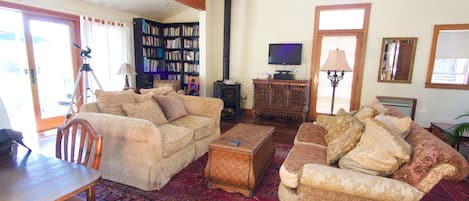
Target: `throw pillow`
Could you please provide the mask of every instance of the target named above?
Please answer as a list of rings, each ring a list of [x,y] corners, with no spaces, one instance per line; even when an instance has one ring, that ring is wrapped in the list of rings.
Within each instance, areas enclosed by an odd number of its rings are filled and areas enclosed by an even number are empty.
[[[375,108],[368,106],[364,106],[354,115],[353,116],[359,120],[364,124],[366,124],[366,121],[370,119],[373,119],[377,114],[377,110]]]
[[[326,132],[332,128],[335,121],[334,116],[324,115],[318,115],[317,119],[316,120],[316,124],[323,127],[326,131]]]
[[[395,135],[390,131],[381,123],[375,119],[367,120],[365,131],[362,135],[359,142],[354,149],[353,149],[340,159],[339,164],[339,168],[347,169],[373,175],[377,175],[386,176],[391,174],[397,170],[400,165],[409,161],[411,154],[411,146],[403,139]]]
[[[400,118],[387,115],[379,115],[374,118],[384,124],[385,126],[395,134],[405,139],[409,133],[410,129],[411,122],[411,118],[407,116],[405,117]]]
[[[131,103],[135,103],[135,99],[134,96],[135,92],[131,89],[130,90],[120,91],[109,91],[97,90],[95,91],[96,99],[97,104],[101,112],[111,114],[123,116],[125,115],[121,107],[121,104]]]
[[[358,124],[354,124],[342,135],[332,141],[327,147],[327,151],[326,160],[328,164],[331,164],[335,162],[341,157],[343,156],[355,147],[355,146],[358,142],[362,133],[362,126]]]
[[[174,95],[177,93],[174,90],[174,88],[170,86],[160,86],[162,87],[147,89],[140,89],[140,93],[143,94],[160,95]]]
[[[374,108],[377,110],[378,114],[388,114],[388,110],[377,98],[373,98],[375,99],[369,104],[367,105]]]
[[[156,126],[163,124],[168,123],[168,121],[159,105],[155,102],[156,101],[151,99],[146,101],[138,103],[134,103],[122,104],[121,106],[123,110],[128,117],[132,117],[149,120],[149,121],[153,122]]]
[[[346,110],[340,109],[337,113],[332,124],[330,128],[324,137],[325,142],[329,145],[330,142],[342,135],[354,124],[362,125],[360,126],[363,127],[363,125],[360,121],[349,114],[344,111]]]
[[[158,96],[153,96],[153,97],[158,103],[161,107],[168,121],[170,122],[179,118],[180,118],[190,114],[189,113],[186,108],[182,100],[178,95],[174,95]]]

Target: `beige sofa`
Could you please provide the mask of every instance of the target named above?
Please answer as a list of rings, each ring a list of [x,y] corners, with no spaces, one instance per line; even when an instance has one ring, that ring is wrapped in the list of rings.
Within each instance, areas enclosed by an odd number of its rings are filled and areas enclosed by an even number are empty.
[[[409,161],[400,166],[393,174],[385,176],[377,176],[338,167],[337,163],[329,165],[326,161],[328,152],[328,145],[325,140],[325,135],[328,131],[322,126],[308,122],[303,123],[298,130],[293,147],[281,167],[279,172],[281,180],[278,191],[279,199],[283,201],[310,200],[379,200],[400,201],[409,200],[414,201],[419,200],[428,192],[442,179],[461,180],[469,174],[469,167],[467,161],[456,151],[423,128],[411,121],[410,126],[410,132],[404,140],[413,147]],[[398,111],[390,108],[389,112],[391,116],[404,117]],[[386,146],[392,142],[383,140],[382,144],[374,144],[374,146]]]
[[[83,105],[80,112],[74,118],[86,119],[99,134],[103,135],[103,149],[100,170],[103,178],[139,188],[148,191],[162,188],[175,174],[207,152],[209,142],[220,136],[220,117],[223,103],[220,99],[202,97],[179,95],[190,114],[170,122],[159,125],[145,119],[103,113],[96,102]],[[135,100],[139,99],[141,95],[135,94]]]

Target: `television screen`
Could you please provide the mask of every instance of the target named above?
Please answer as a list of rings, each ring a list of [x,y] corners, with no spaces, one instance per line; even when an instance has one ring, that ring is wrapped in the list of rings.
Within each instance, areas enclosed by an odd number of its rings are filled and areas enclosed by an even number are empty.
[[[268,63],[271,64],[292,65],[301,65],[302,44],[300,43],[284,43],[282,44],[269,44],[269,52]]]

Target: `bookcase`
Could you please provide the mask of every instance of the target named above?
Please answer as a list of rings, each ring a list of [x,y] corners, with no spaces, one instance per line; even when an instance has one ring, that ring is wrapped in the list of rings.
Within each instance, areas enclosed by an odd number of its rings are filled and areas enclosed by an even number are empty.
[[[137,88],[153,88],[153,83],[156,79],[165,80],[179,80],[182,89],[187,90],[189,77],[198,76],[200,68],[199,61],[200,56],[199,49],[199,24],[194,22],[188,23],[172,23],[164,24],[141,18],[136,18],[134,21],[134,35],[135,57],[135,62],[137,74]]]

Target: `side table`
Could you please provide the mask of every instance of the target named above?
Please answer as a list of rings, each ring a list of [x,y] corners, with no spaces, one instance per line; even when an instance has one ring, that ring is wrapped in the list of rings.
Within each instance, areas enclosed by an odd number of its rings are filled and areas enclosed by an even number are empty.
[[[469,142],[469,137],[468,135],[464,135],[462,136],[460,141],[457,143],[452,142],[449,136],[445,132],[445,130],[447,130],[453,126],[454,126],[454,124],[442,123],[435,122],[431,122],[430,130],[432,134],[439,138],[443,141],[447,143],[453,147],[458,151],[459,151],[460,143]]]

